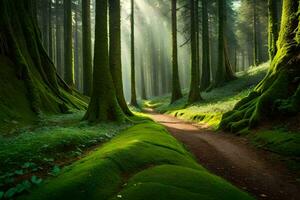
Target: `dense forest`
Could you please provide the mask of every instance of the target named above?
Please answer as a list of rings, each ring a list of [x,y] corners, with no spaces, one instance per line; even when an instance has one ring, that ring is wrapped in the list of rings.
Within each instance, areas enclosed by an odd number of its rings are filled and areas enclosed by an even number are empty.
[[[30,200],[65,199],[191,200],[196,199],[212,200],[253,199],[296,200],[300,198],[300,58],[300,0],[292,0],[17,0],[0,0],[0,199],[26,199]]]

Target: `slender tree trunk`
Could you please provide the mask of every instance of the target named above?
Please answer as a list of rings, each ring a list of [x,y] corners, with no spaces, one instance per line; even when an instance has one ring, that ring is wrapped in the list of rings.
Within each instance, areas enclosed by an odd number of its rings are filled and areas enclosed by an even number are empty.
[[[93,90],[90,103],[88,109],[84,118],[85,119],[91,122],[120,121],[124,121],[124,115],[117,101],[114,84],[112,78],[109,66],[108,39],[108,31],[107,27],[108,17],[107,6],[108,8],[107,0],[96,0],[96,14],[95,37],[94,65],[93,76]]]
[[[134,17],[134,0],[131,0],[131,36],[131,105],[134,106],[138,106],[136,94],[136,84],[135,67],[135,40]]]
[[[47,51],[49,54],[49,20],[50,22],[49,15],[49,4],[50,0],[44,0],[41,2],[42,10],[41,8],[42,26],[42,39],[44,47]]]
[[[90,0],[82,0],[82,39],[83,51],[82,49],[83,57],[83,90],[85,95],[90,96],[92,91],[92,57],[91,36],[91,15],[90,4]]]
[[[218,65],[216,73],[216,77],[213,84],[213,87],[218,87],[223,85],[224,83],[229,81],[235,79],[234,73],[233,73],[229,58],[228,51],[227,40],[225,34],[227,17],[226,8],[226,0],[220,0],[218,1],[219,21],[219,25],[218,46]]]
[[[191,31],[190,29],[191,35],[191,80],[189,96],[188,100],[188,104],[191,104],[201,100],[202,99],[200,94],[199,81],[199,70],[197,69],[199,66],[197,62],[198,61],[197,56],[197,38],[196,21],[195,16],[196,18],[195,11],[195,0],[190,0],[190,9]]]
[[[75,24],[73,33],[74,35],[73,43],[74,45],[74,68],[75,88],[78,90],[80,90],[80,65],[79,48],[79,27],[78,23],[79,19],[79,11],[77,6],[74,11],[75,13],[74,18]]]
[[[171,103],[173,103],[179,99],[182,98],[181,88],[180,84],[178,66],[178,52],[177,33],[177,0],[172,0],[172,24],[172,92]]]
[[[269,44],[269,57],[271,61],[277,53],[277,47],[276,43],[278,39],[279,27],[278,23],[279,21],[277,11],[278,13],[277,5],[277,1],[272,0],[268,0],[269,20],[268,42]]]
[[[64,72],[65,80],[68,85],[72,87],[74,86],[74,72],[73,57],[72,30],[72,0],[64,0],[64,55]]]
[[[49,27],[49,34],[48,32],[49,38],[49,56],[53,61],[54,56],[53,58],[53,35],[52,20],[52,0],[49,0],[49,9],[48,7],[49,11],[48,10],[49,17],[48,15],[49,23],[48,21],[49,25],[48,25]]]
[[[210,71],[211,71],[210,66],[210,55],[209,34],[208,15],[207,0],[202,0],[202,43],[203,47],[202,52],[202,68],[200,89],[203,91],[207,89],[210,85],[211,84],[210,79],[211,76]]]
[[[141,71],[140,69],[141,76],[141,80],[140,78],[141,84],[141,98],[144,100],[148,99],[147,98],[146,84],[145,73],[145,69],[144,71],[145,65],[145,63],[143,59],[143,56],[141,56]]]
[[[57,70],[59,75],[63,77],[63,70],[62,53],[62,47],[63,49],[62,42],[62,22],[61,17],[62,15],[61,10],[61,6],[59,2],[61,1],[57,0],[56,1],[55,7],[56,9],[56,64]]]
[[[258,38],[257,33],[258,35],[257,30],[257,19],[258,21],[257,14],[257,9],[256,0],[253,0],[253,53],[254,65],[257,66],[259,65],[258,50]]]
[[[120,0],[110,0],[109,3],[109,28],[110,26],[109,35],[109,45],[110,43],[109,51],[110,65],[110,69],[114,83],[115,86],[117,99],[119,104],[123,111],[126,115],[131,116],[133,115],[131,111],[129,109],[125,100],[123,88],[122,70],[121,49],[121,5]]]

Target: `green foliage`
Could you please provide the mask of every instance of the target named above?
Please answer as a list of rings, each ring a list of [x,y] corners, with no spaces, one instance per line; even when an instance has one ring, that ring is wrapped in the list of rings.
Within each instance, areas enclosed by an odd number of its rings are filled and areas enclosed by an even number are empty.
[[[250,136],[252,141],[255,145],[259,147],[264,148],[282,155],[296,157],[300,157],[300,133],[291,132],[283,129],[278,129],[274,130],[263,130],[256,133]]]
[[[234,105],[243,98],[249,94],[252,89],[265,75],[268,67],[268,62],[258,67],[252,68],[245,72],[238,73],[238,79],[230,82],[222,87],[214,89],[210,92],[205,92],[202,94],[204,101],[196,104],[186,107],[186,96],[182,99],[177,101],[173,104],[169,106],[169,97],[165,96],[146,101],[143,104],[144,107],[148,107],[153,108],[158,111],[162,113],[167,113],[185,120],[196,121],[194,122],[208,123],[211,127],[217,128],[221,119],[223,113],[227,112],[233,109]]]
[[[222,179],[212,175],[197,163],[193,158],[177,140],[170,135],[163,127],[152,122],[148,122],[131,127],[109,142],[86,157],[63,169],[60,175],[49,180],[39,188],[33,191],[31,195],[22,197],[21,199],[41,199],[45,200],[50,199],[120,199],[170,199],[171,196],[175,199],[208,199],[220,199],[220,195],[226,199],[253,199],[249,196]]]

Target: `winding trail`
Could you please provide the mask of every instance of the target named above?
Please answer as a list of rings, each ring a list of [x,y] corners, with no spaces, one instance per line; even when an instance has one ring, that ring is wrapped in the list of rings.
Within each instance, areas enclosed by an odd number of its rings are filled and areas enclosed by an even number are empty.
[[[200,164],[216,175],[220,176],[229,181],[233,184],[242,189],[247,191],[252,194],[258,199],[279,200],[300,200],[300,185],[295,176],[286,170],[286,169],[281,162],[271,158],[275,156],[272,153],[262,150],[257,149],[248,144],[245,139],[222,133],[216,133],[194,124],[186,122],[171,116],[156,113],[151,110],[145,111],[157,122],[165,126],[171,134],[185,145],[194,155]]]

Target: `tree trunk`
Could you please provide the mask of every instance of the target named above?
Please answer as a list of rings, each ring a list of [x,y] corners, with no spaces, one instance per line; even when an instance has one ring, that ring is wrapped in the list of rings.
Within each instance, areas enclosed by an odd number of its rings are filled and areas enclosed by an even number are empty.
[[[200,67],[199,66],[197,56],[197,38],[196,21],[195,4],[195,0],[190,0],[190,9],[191,31],[190,29],[191,35],[191,77],[190,90],[188,100],[188,104],[191,104],[201,100],[202,99],[200,94],[199,81],[199,69],[196,69]]]
[[[178,52],[177,33],[177,0],[172,0],[171,4],[172,8],[172,92],[171,103],[173,103],[179,99],[182,98],[181,88],[179,79],[178,62]]]
[[[268,74],[256,87],[249,95],[238,103],[233,110],[225,114],[220,125],[221,128],[235,132],[246,130],[262,122],[275,117],[289,116],[300,111],[300,78],[300,62],[299,58],[300,48],[300,42],[299,38],[300,32],[299,26],[300,22],[297,13],[299,13],[299,1],[289,0],[283,0],[283,7],[282,22],[278,42],[278,50],[271,64]]]
[[[68,85],[72,87],[74,86],[74,72],[73,57],[72,30],[72,0],[64,0],[64,74],[65,80]]]
[[[84,119],[93,122],[124,121],[124,115],[117,101],[115,89],[112,77],[109,66],[108,43],[108,33],[107,24],[108,20],[107,11],[107,0],[96,0],[96,14],[95,37],[94,65],[93,76],[93,89],[91,98],[89,106]]]
[[[23,113],[24,111],[31,112],[36,115],[43,113],[55,113],[66,112],[70,109],[76,108],[81,109],[86,106],[84,102],[79,99],[75,102],[70,98],[72,91],[60,78],[57,74],[53,63],[44,48],[41,42],[40,31],[37,24],[37,20],[33,10],[34,1],[20,0],[16,3],[15,1],[7,0],[0,0],[0,34],[4,40],[7,47],[4,52],[0,53],[0,63],[9,63],[0,68],[7,67],[3,72],[12,72],[8,78],[8,74],[0,73],[0,80],[7,80],[5,87],[1,89],[3,92],[7,88],[18,86],[13,92],[13,99],[9,99],[11,91],[7,91],[7,96],[1,98],[2,103],[8,101],[0,107],[0,110],[7,105],[10,110],[15,110],[19,117],[27,116],[28,113]],[[16,104],[14,98],[22,103]],[[17,117],[13,115],[9,117]],[[76,100],[76,97],[71,98]]]
[[[135,67],[135,40],[134,17],[134,0],[131,0],[131,36],[131,105],[134,106],[138,106],[136,94],[136,84]]]
[[[268,0],[269,18],[269,29],[268,33],[269,53],[269,57],[271,61],[277,53],[277,47],[276,43],[278,39],[279,28],[278,21],[279,21],[278,18],[279,18],[277,14],[278,11],[277,6],[277,2],[274,0]]]
[[[82,0],[82,43],[83,47],[82,51],[83,55],[83,86],[84,90],[83,90],[85,95],[90,96],[92,91],[92,57],[91,36],[91,15],[90,4],[90,0]]]
[[[229,58],[228,51],[227,40],[225,34],[227,17],[226,8],[226,0],[220,0],[218,1],[219,21],[219,25],[218,46],[218,66],[216,72],[216,76],[213,84],[212,87],[219,87],[223,85],[224,83],[229,81],[235,79],[234,73],[233,73]]]
[[[115,86],[117,99],[119,104],[123,111],[126,115],[131,116],[133,115],[131,111],[129,109],[125,100],[123,88],[122,70],[121,49],[121,7],[120,0],[110,0],[109,3],[109,36],[110,34],[109,41],[110,47],[109,47],[110,69],[114,83]]]
[[[56,56],[56,65],[58,73],[62,78],[63,76],[63,72],[64,72],[63,68],[62,51],[63,47],[62,42],[62,17],[61,6],[59,2],[61,1],[57,0],[56,1],[56,37],[56,49],[57,47]]]
[[[53,33],[52,22],[52,1],[50,0],[49,1],[48,10],[49,8],[48,14],[49,14],[48,18],[49,22],[48,20],[49,31],[48,35],[49,39],[49,56],[53,61],[53,36],[52,31]]]
[[[258,50],[258,38],[257,34],[258,36],[257,25],[258,21],[257,14],[257,9],[256,0],[253,0],[253,52],[254,66],[258,66],[259,65]]]
[[[210,54],[209,35],[208,16],[207,0],[202,0],[202,46],[203,44],[202,53],[202,65],[201,82],[200,87],[201,91],[203,91],[207,89],[210,85],[211,84],[210,77],[211,77],[210,70]]]

